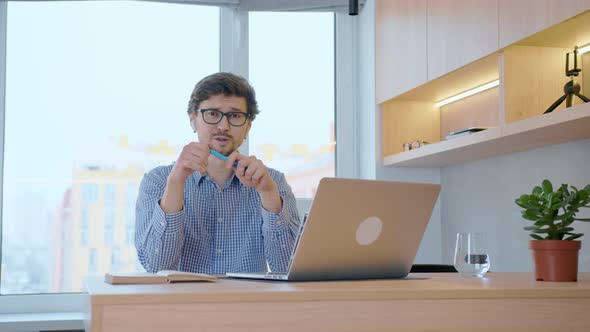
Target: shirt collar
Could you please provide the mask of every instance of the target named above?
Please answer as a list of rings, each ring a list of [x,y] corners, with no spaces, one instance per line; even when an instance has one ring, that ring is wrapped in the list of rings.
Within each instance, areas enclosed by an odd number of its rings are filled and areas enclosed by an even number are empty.
[[[210,177],[201,175],[198,171],[195,171],[192,175],[194,182],[199,186],[200,186],[204,179],[209,179],[209,181],[213,182],[213,181]],[[228,187],[232,185],[241,185],[241,183],[238,178],[234,172],[229,180],[220,187],[223,188]]]

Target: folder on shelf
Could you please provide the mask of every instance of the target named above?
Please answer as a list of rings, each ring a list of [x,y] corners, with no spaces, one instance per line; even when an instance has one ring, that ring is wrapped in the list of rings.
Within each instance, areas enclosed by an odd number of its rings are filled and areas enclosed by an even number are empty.
[[[466,135],[477,132],[482,131],[489,128],[490,127],[470,127],[458,131],[452,132],[444,138],[446,139],[450,139]]]

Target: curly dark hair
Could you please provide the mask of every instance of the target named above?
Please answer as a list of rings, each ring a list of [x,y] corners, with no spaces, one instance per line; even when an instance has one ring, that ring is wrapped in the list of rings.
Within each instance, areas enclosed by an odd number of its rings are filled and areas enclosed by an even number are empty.
[[[188,105],[188,113],[195,111],[199,108],[200,103],[206,100],[212,96],[219,95],[242,97],[246,98],[247,108],[247,112],[251,120],[254,120],[256,116],[260,111],[258,108],[254,89],[245,78],[235,74],[227,72],[218,72],[204,78],[197,83],[191,95]]]

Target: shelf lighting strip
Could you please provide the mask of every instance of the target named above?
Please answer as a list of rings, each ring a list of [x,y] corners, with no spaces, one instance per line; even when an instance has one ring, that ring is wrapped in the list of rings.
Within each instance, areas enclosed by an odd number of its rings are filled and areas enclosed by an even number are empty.
[[[459,94],[446,99],[440,101],[436,103],[436,107],[441,107],[450,103],[463,99],[467,97],[475,94],[489,89],[495,87],[499,85],[499,80],[496,80],[477,87]],[[578,54],[583,54],[590,51],[590,44],[585,46],[578,49]]]
[[[450,103],[463,99],[467,97],[486,90],[490,89],[499,85],[499,80],[495,80],[495,81],[490,82],[472,89],[451,97],[440,101],[436,103],[436,107],[441,107]]]

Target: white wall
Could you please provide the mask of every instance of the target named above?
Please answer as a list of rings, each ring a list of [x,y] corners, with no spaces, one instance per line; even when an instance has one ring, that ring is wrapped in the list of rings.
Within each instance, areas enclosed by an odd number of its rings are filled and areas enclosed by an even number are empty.
[[[434,264],[443,263],[441,252],[442,246],[441,210],[443,195],[441,190],[441,194],[432,212],[432,215],[423,238],[414,263],[427,263]],[[441,184],[441,173],[440,169],[419,169],[389,168],[379,167],[377,170],[377,179],[384,180],[409,182],[428,183],[432,183]]]
[[[453,263],[454,249],[456,232],[479,231],[484,233],[487,241],[493,271],[532,271],[532,262],[528,245],[529,235],[522,227],[532,225],[520,217],[520,209],[513,200],[524,193],[529,193],[535,185],[540,185],[541,181],[546,178],[553,182],[554,186],[566,183],[581,188],[590,183],[590,139],[572,142],[478,161],[442,169],[441,177],[443,190],[442,219],[442,255],[444,263]],[[582,237],[579,271],[590,271],[590,222],[575,222],[576,231],[587,234]],[[590,209],[583,209],[580,216],[590,216]]]

